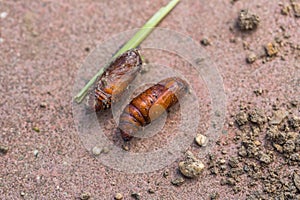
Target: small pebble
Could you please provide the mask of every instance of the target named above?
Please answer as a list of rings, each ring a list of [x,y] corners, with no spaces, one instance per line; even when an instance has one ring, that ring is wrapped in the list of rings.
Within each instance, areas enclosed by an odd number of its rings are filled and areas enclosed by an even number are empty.
[[[205,147],[207,145],[208,141],[207,137],[201,134],[197,134],[195,138],[196,143],[200,146],[203,147]]]
[[[190,178],[194,178],[199,176],[202,172],[204,168],[204,165],[200,160],[196,159],[192,153],[188,151],[186,154],[186,159],[183,161],[179,162],[179,164],[178,164],[180,172],[185,176]]]
[[[204,38],[200,41],[203,46],[207,46],[211,44],[210,40],[208,38]]]
[[[261,155],[259,159],[259,161],[265,164],[269,164],[273,161],[271,157],[267,154],[263,153],[261,153]]]
[[[288,15],[291,9],[292,8],[288,5],[284,6],[281,10],[281,14],[284,15]]]
[[[0,43],[3,43],[4,41],[4,39],[0,37]]]
[[[128,151],[130,150],[129,145],[125,144],[123,144],[122,147],[123,150]]]
[[[2,145],[0,143],[0,153],[5,154],[8,152],[9,148],[8,146]]]
[[[255,62],[257,58],[256,54],[254,53],[250,53],[247,57],[246,59],[247,63],[251,64]]]
[[[83,200],[87,200],[91,197],[90,193],[86,192],[84,192],[80,195],[80,199]]]
[[[34,154],[35,157],[38,157],[39,151],[38,150],[34,150],[33,154]]]
[[[22,196],[25,196],[25,192],[21,191],[23,192],[20,192],[21,197]]]
[[[292,2],[292,6],[294,11],[294,16],[296,17],[300,17],[300,3]]]
[[[93,155],[97,156],[101,154],[102,149],[97,146],[93,147],[92,151]]]
[[[224,155],[228,153],[224,150],[221,151],[221,153]]]
[[[259,96],[263,94],[263,89],[261,88],[259,88],[253,91],[254,93],[255,94],[257,95],[255,96]]]
[[[239,14],[238,20],[237,22],[240,29],[246,31],[252,30],[256,29],[260,22],[260,20],[258,16],[249,12],[248,10],[241,10]]]
[[[152,194],[156,192],[151,188],[149,188],[148,191],[148,193]]]
[[[47,107],[47,103],[45,102],[41,102],[40,105],[41,108],[46,108]]]
[[[33,127],[32,129],[36,132],[40,132],[40,129],[37,127]]]
[[[169,176],[169,170],[165,170],[163,173],[163,177],[166,178]]]
[[[123,199],[123,195],[120,193],[116,193],[114,198],[117,200],[122,200]]]
[[[232,157],[231,157],[228,162],[228,165],[232,168],[237,168],[238,166],[238,160],[236,158]]]
[[[136,200],[140,200],[141,198],[141,197],[140,193],[135,193],[135,192],[131,194],[131,198],[132,197]]]
[[[101,153],[107,154],[109,152],[109,148],[107,147],[103,147],[103,150],[102,148]]]
[[[277,47],[272,43],[268,43],[265,47],[266,53],[269,57],[272,57],[277,55],[278,51]]]
[[[179,178],[176,178],[170,182],[174,185],[177,186],[183,185],[182,184],[186,181],[181,177],[177,177]]]
[[[219,163],[221,164],[225,164],[226,162],[226,160],[224,159],[220,159]]]
[[[3,19],[7,17],[8,13],[7,12],[3,12],[0,14],[0,18]]]

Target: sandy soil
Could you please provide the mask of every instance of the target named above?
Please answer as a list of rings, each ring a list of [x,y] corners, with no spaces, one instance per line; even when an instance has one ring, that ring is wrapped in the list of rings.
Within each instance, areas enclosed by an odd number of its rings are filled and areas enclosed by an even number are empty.
[[[169,181],[181,176],[177,169],[178,161],[183,158],[183,154],[174,162],[155,172],[139,174],[131,174],[115,170],[105,166],[86,149],[77,131],[72,110],[73,89],[78,76],[77,72],[91,51],[112,36],[124,31],[141,27],[146,20],[162,6],[166,4],[168,0],[147,1],[141,2],[136,0],[124,1],[75,1],[0,1],[0,66],[1,96],[0,103],[1,129],[0,144],[9,147],[8,152],[0,154],[0,199],[79,199],[83,193],[90,193],[90,199],[114,199],[115,193],[122,193],[124,199],[133,199],[131,193],[140,193],[141,199],[208,199],[217,191],[222,199],[244,199],[253,189],[244,188],[235,195],[231,188],[220,184],[221,176],[211,176],[207,170],[197,179],[185,179],[185,183],[179,187],[173,186]],[[292,9],[286,16],[281,13],[282,6],[290,5],[290,1],[284,0],[281,5],[277,1],[259,0],[248,1],[240,0],[235,2],[214,0],[200,1],[184,0],[163,20],[159,27],[170,29],[186,35],[199,42],[204,38],[208,38],[211,44],[202,48],[218,69],[223,81],[226,98],[226,121],[220,134],[221,141],[234,137],[238,127],[230,127],[227,123],[234,122],[233,116],[238,112],[241,103],[271,111],[273,103],[283,108],[291,101],[300,99],[299,83],[300,73],[299,68],[300,46],[300,18],[296,18]],[[242,32],[236,26],[236,20],[240,9],[249,9],[260,17],[260,23],[256,31]],[[195,91],[200,100],[202,116],[207,115],[211,106],[207,88],[201,86],[204,80],[194,80],[197,85]],[[266,58],[263,47],[270,42],[276,43],[276,37],[282,39],[283,45],[278,45],[279,53],[273,58]],[[220,155],[220,150],[224,150],[230,155],[234,155],[236,150],[234,145],[214,146],[208,151]],[[246,59],[250,52],[254,52],[259,58],[252,64],[247,64]],[[202,150],[191,141],[190,150],[199,155]],[[209,125],[203,117],[199,129],[204,132]],[[267,91],[257,97],[254,91],[260,89]],[[162,173],[169,170],[169,175],[165,178]],[[149,141],[139,147],[154,144]],[[299,109],[293,112],[299,116]],[[176,120],[176,116],[171,116],[171,120]]]

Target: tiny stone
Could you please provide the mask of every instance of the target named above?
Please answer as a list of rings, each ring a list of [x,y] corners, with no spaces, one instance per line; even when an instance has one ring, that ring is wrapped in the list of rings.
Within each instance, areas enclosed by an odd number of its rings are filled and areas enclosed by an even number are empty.
[[[298,101],[297,100],[293,100],[289,103],[294,107],[297,107]]]
[[[47,103],[45,102],[41,102],[40,105],[41,108],[46,108],[47,107]]]
[[[279,153],[283,153],[283,147],[281,145],[274,143],[273,142],[273,146]]]
[[[120,193],[116,193],[114,198],[117,200],[122,200],[123,199],[123,195]]]
[[[252,30],[256,29],[259,24],[260,20],[258,16],[249,12],[247,11],[249,10],[241,10],[239,14],[238,20],[237,23],[240,28],[240,29],[245,31]]]
[[[255,109],[255,110],[250,111],[249,114],[249,118],[251,122],[256,124],[261,125],[265,123],[266,121],[266,117],[264,113],[260,110]]]
[[[131,194],[131,198],[132,197],[136,200],[140,200],[141,198],[141,197],[140,193],[135,193],[135,192]]]
[[[0,18],[3,19],[7,17],[8,13],[7,12],[3,12],[0,14]]]
[[[33,127],[32,129],[36,132],[40,132],[40,129],[37,127]]]
[[[249,63],[250,64],[255,62],[257,58],[256,54],[255,53],[251,53],[247,56],[246,60],[248,64]]]
[[[207,137],[201,134],[197,134],[195,138],[196,143],[200,146],[203,147],[205,147],[207,145],[208,141]]]
[[[8,152],[9,148],[8,146],[2,145],[0,143],[0,153],[5,154]]]
[[[148,193],[152,194],[156,192],[151,188],[149,188],[148,191]]]
[[[292,153],[293,152],[295,148],[295,144],[293,140],[287,140],[285,144],[283,146],[283,151],[286,153]]]
[[[238,154],[238,155],[242,157],[246,157],[247,156],[247,152],[244,146],[243,146],[239,149]]]
[[[261,88],[254,90],[254,92],[256,95],[257,96],[262,95],[263,91],[263,89]]]
[[[227,184],[231,186],[232,186],[236,185],[236,181],[232,178],[227,178],[226,180],[226,184]]]
[[[91,196],[90,193],[86,192],[84,192],[80,195],[80,199],[83,200],[88,200],[90,197]]]
[[[39,151],[38,150],[34,150],[34,152],[33,152],[35,157],[38,157]]]
[[[178,186],[182,185],[185,181],[182,177],[179,177],[171,181],[172,184],[176,186]]]
[[[208,38],[204,38],[200,41],[203,46],[207,46],[211,44],[210,40]]]
[[[219,193],[215,192],[211,194],[210,197],[211,200],[215,200],[219,198]]]
[[[3,43],[4,41],[4,39],[0,37],[0,43]]]
[[[266,54],[270,57],[276,56],[278,52],[278,50],[276,46],[272,43],[271,42],[269,43],[265,46]]]
[[[289,118],[289,123],[291,126],[292,127],[295,129],[299,128],[300,126],[300,117],[294,116],[292,116],[290,120]]]
[[[20,194],[21,196],[25,196],[25,192],[21,192]]]
[[[236,194],[240,192],[241,191],[241,187],[237,186],[236,185],[233,189],[234,193]]]
[[[293,2],[292,5],[294,12],[295,17],[300,17],[300,3]]]
[[[232,157],[231,157],[228,162],[228,165],[233,168],[237,168],[238,166],[238,160],[236,158]]]
[[[259,159],[259,161],[266,164],[270,164],[273,160],[272,159],[268,154],[262,153],[261,154],[261,155]]]
[[[288,15],[291,9],[292,8],[288,5],[284,6],[281,10],[281,14],[284,15]]]
[[[235,118],[236,118],[236,123],[240,126],[245,125],[247,123],[248,119],[248,117],[246,113],[245,112],[241,112],[237,114]]]
[[[167,170],[163,172],[163,177],[165,178],[169,176],[169,170]]]
[[[247,41],[243,41],[242,45],[243,43],[243,49],[245,50],[249,50],[250,49],[250,45]]]
[[[128,151],[130,150],[129,145],[125,144],[122,145],[123,150]]]
[[[255,140],[254,143],[256,146],[260,146],[261,144],[261,142],[257,140]]]
[[[183,161],[179,162],[179,164],[178,164],[180,172],[185,176],[190,178],[194,178],[199,176],[202,172],[204,168],[204,165],[200,160],[196,159],[192,153],[188,151],[186,154],[186,159]]]
[[[107,154],[109,152],[109,148],[107,147],[103,147],[103,150],[102,148],[101,153]],[[129,149],[128,148],[128,150],[129,150]]]
[[[221,164],[225,164],[226,162],[226,160],[224,159],[222,159],[218,162]]]
[[[99,146],[94,146],[96,147],[93,147],[92,151],[93,155],[97,156],[101,154],[101,150],[102,152],[101,148],[97,147]]]

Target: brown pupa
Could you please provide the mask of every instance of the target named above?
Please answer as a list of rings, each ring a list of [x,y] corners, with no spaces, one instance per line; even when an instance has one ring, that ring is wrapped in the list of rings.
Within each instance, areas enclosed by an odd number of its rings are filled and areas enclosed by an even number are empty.
[[[124,141],[128,141],[132,139],[137,132],[138,132],[140,128],[145,126],[161,116],[163,113],[178,102],[178,98],[180,98],[186,93],[188,88],[188,84],[183,80],[177,77],[172,77],[163,80],[151,87],[146,90],[133,99],[125,108],[120,116],[117,132],[119,132]]]
[[[133,49],[125,52],[115,59],[104,72],[97,80],[94,89],[90,92],[88,100],[88,107],[92,110],[97,112],[102,110],[106,110],[110,108],[112,103],[127,87],[135,78],[142,65],[142,60],[140,55],[137,49]]]

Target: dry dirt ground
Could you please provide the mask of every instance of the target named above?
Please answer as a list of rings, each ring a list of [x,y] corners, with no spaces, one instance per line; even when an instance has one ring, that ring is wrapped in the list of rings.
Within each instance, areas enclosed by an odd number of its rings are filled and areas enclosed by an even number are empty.
[[[232,184],[224,183],[222,172],[212,176],[207,168],[197,179],[186,179],[182,186],[173,186],[171,180],[182,176],[177,170],[178,161],[183,159],[184,155],[179,155],[176,161],[157,171],[139,174],[132,174],[115,170],[105,166],[85,148],[79,136],[72,111],[73,87],[76,83],[77,73],[85,59],[97,46],[118,33],[139,27],[162,6],[168,3],[168,0],[142,1],[133,0],[127,1],[96,1],[92,0],[86,1],[8,1],[0,0],[0,92],[1,122],[0,143],[1,147],[0,160],[0,199],[88,199],[114,199],[117,193],[121,193],[124,199],[135,199],[133,193],[139,193],[140,199],[244,199],[249,198],[258,199],[254,191],[263,191],[262,182],[258,181],[254,187],[248,187],[252,179],[243,174],[238,181],[237,185],[242,182],[239,189]],[[183,0],[163,21],[159,26],[182,33],[198,42],[218,69],[223,81],[223,86],[226,96],[226,119],[219,134],[220,138],[210,151],[218,157],[224,158],[226,163],[229,157],[237,155],[237,145],[232,140],[240,131],[234,117],[240,110],[241,104],[245,111],[256,107],[268,114],[275,106],[299,117],[300,83],[300,19],[297,15],[297,9],[291,1],[247,0],[204,0],[200,1]],[[242,31],[235,25],[241,9],[247,9],[259,17],[259,24],[254,31]],[[206,116],[210,109],[210,99],[199,93],[208,89],[195,88],[200,100],[202,116]],[[192,140],[189,149],[197,155],[201,150]],[[299,198],[299,189],[295,182],[293,199]],[[283,157],[273,151],[275,163]],[[208,126],[206,120],[202,118],[204,126],[198,126],[204,131]],[[265,199],[276,197],[269,193],[263,193]],[[257,58],[252,64],[246,63],[246,58],[252,62],[254,56],[253,52]],[[287,171],[295,169],[287,165],[282,170]],[[269,56],[265,53],[264,45],[269,47]],[[207,156],[203,161],[206,165],[209,160]],[[275,51],[268,43],[275,44]],[[169,176],[163,175],[165,171],[169,171]]]

